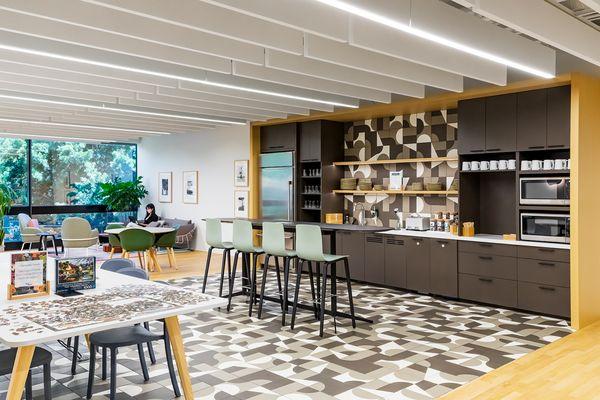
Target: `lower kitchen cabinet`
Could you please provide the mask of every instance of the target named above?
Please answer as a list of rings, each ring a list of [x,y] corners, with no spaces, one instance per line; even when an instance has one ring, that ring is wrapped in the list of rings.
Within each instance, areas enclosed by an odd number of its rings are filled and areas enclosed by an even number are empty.
[[[430,293],[451,297],[458,297],[458,273],[457,242],[454,240],[447,240],[431,239],[430,248]]]
[[[459,274],[459,298],[503,306],[516,308],[518,304],[517,285],[517,281],[472,275],[463,274]]]
[[[349,262],[350,278],[355,280],[364,281],[365,277],[365,234],[362,232],[341,231],[337,233],[336,240],[337,254],[345,255],[349,256]],[[337,276],[345,277],[345,273],[342,262],[339,262],[337,269]]]
[[[423,293],[430,293],[430,286],[429,282],[430,278],[430,240],[426,238],[411,237],[406,239],[406,266],[407,270],[406,283],[406,288]]]
[[[410,238],[406,238],[395,236],[390,236],[385,239],[384,258],[384,279],[385,285],[400,288],[406,288],[406,276],[407,272],[406,263],[406,249],[405,242]]]
[[[364,270],[364,281],[381,285],[385,284],[385,263],[384,240],[383,236],[374,234],[365,234],[365,247]]]
[[[570,314],[570,292],[569,288],[552,286],[520,281],[518,284],[518,308],[552,315],[568,317]]]

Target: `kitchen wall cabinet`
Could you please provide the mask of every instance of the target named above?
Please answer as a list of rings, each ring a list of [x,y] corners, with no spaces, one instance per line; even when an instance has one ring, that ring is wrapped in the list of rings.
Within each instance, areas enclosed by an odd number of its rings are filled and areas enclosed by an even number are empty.
[[[447,240],[431,239],[430,246],[430,292],[434,294],[450,297],[458,297],[458,273],[457,242],[454,240]]]
[[[305,122],[300,124],[300,141],[299,139],[300,147],[300,161],[321,161],[321,121],[313,121]]]
[[[405,243],[408,238],[393,236],[385,237],[385,244],[384,255],[385,285],[400,288],[406,288],[406,276],[407,272],[406,263],[406,248]]]
[[[553,149],[570,148],[570,95],[571,93],[570,86],[553,87],[547,90],[547,149]]]
[[[546,149],[547,123],[547,89],[522,92],[517,94],[517,149],[521,151]]]
[[[354,280],[365,281],[365,234],[362,232],[338,231],[336,239],[338,240],[336,245],[338,254],[349,255],[349,262],[350,278]],[[340,262],[337,270],[338,276],[345,277],[345,272]]]
[[[459,101],[458,106],[458,148],[460,154],[476,154],[485,152],[486,106],[485,98],[480,98],[476,99],[472,99]]]
[[[382,285],[385,284],[385,261],[384,240],[383,236],[374,234],[365,234],[365,247],[364,270],[364,281]]]
[[[407,269],[406,284],[406,288],[423,293],[429,293],[430,289],[429,281],[430,277],[430,239],[424,238],[410,237],[405,240],[406,246],[406,265]]]
[[[289,123],[287,124],[273,125],[261,127],[260,142],[261,153],[288,151],[296,151],[297,123]]]
[[[508,94],[506,95],[494,96],[486,98],[485,113],[485,148],[486,152],[511,152],[516,150],[517,120],[517,94]]]

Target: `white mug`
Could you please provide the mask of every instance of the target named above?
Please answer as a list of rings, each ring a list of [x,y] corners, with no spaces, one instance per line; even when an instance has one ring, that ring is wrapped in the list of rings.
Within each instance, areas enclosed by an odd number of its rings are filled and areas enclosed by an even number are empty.
[[[499,170],[506,170],[508,166],[507,165],[507,160],[499,160]]]
[[[482,161],[481,160],[480,165],[482,171],[486,171],[490,169],[490,162],[488,161]]]
[[[490,163],[490,170],[498,170],[499,166],[499,164],[498,160],[491,160]]]
[[[507,165],[508,163],[508,169],[511,170],[515,170],[516,168],[516,160],[514,159],[509,159]]]
[[[528,171],[532,169],[532,161],[528,160],[522,160],[521,163],[521,170],[524,171]]]
[[[543,163],[543,169],[546,170],[550,170],[554,169],[554,160],[550,159],[545,159]]]
[[[465,171],[470,171],[471,163],[467,161],[463,161],[462,166],[462,170]]]
[[[471,164],[471,170],[474,171],[479,171],[480,169],[480,162],[478,161],[472,161]]]
[[[554,169],[557,170],[566,170],[567,168],[567,160],[565,159],[558,159],[554,160]]]
[[[531,169],[535,171],[536,170],[538,170],[542,169],[542,161],[540,160],[533,160]]]

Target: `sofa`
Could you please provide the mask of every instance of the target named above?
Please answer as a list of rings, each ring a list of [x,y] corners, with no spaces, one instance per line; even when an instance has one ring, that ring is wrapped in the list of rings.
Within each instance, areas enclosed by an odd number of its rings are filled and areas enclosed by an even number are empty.
[[[185,220],[173,218],[165,218],[160,220],[156,224],[155,222],[156,226],[169,227],[177,227],[176,248],[179,248],[191,250],[191,247],[196,229],[196,225],[190,220]]]

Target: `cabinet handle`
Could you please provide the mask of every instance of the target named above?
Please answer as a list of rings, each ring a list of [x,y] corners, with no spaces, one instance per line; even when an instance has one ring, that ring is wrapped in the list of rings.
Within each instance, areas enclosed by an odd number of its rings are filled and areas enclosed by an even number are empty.
[[[484,243],[480,243],[478,244],[482,247],[493,247],[493,245],[492,244]]]
[[[558,145],[549,145],[546,147],[551,148],[561,148],[566,146],[561,144],[560,144]]]
[[[540,267],[541,266],[546,266],[553,267],[557,264],[554,263],[546,262],[539,262]]]
[[[538,251],[543,252],[554,252],[554,249],[548,248],[539,248]]]
[[[484,150],[482,149],[477,149],[473,150],[471,150],[469,151],[473,153],[480,152],[484,152]]]
[[[272,149],[280,149],[285,147],[283,145],[279,145],[277,146],[270,146],[267,148]]]
[[[487,151],[499,151],[502,149],[498,148],[493,148],[495,149],[487,149]]]
[[[485,260],[491,260],[494,259],[490,256],[479,256],[480,259]]]
[[[528,149],[542,149],[545,147],[543,146],[528,146]]]
[[[539,286],[540,289],[548,291],[555,291],[556,289],[552,287],[543,286]]]
[[[489,283],[493,282],[493,280],[488,278],[480,278],[482,277],[478,278],[480,281],[485,282],[489,282]]]

